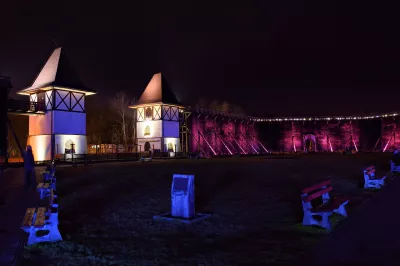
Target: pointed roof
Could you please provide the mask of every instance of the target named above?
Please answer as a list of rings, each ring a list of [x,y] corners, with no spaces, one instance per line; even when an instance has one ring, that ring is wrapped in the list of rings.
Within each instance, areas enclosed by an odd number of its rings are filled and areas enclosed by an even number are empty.
[[[64,89],[82,92],[88,95],[97,93],[94,90],[86,88],[82,82],[77,74],[72,67],[68,59],[63,51],[61,47],[55,49],[49,58],[39,74],[31,86],[18,92],[18,94],[24,95],[34,93],[42,90],[47,87],[59,87]]]
[[[176,105],[180,105],[175,95],[170,88],[164,77],[161,73],[155,73],[146,88],[139,99],[137,105],[147,104],[160,103],[172,104]]]

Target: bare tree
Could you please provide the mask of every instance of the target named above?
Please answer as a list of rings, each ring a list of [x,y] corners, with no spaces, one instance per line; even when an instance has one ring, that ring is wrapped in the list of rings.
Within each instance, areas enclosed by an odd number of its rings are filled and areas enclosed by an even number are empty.
[[[209,105],[209,108],[214,111],[220,111],[221,108],[219,107],[221,107],[218,101],[217,100],[213,100]]]
[[[206,99],[202,98],[200,98],[196,103],[195,105],[196,109],[207,109],[207,103],[208,101]]]
[[[112,144],[114,144],[118,146],[120,144],[121,134],[122,136],[121,127],[118,125],[113,125],[112,128],[112,134],[111,136],[112,140]]]
[[[222,105],[221,106],[221,112],[226,113],[231,113],[232,109],[231,111],[232,107],[231,109],[231,103],[230,105],[227,101],[223,101]]]
[[[137,124],[137,110],[133,109],[130,109],[128,113],[130,122],[130,134],[129,134],[132,145],[133,143],[133,148],[135,149],[137,142],[136,144],[137,134],[136,126]],[[137,99],[135,98],[134,98],[130,101],[129,105],[134,105],[137,103]]]
[[[128,142],[127,133],[127,126],[128,128],[127,121],[127,117],[129,108],[128,107],[130,103],[129,99],[126,93],[124,92],[118,92],[115,98],[111,100],[111,105],[114,111],[117,113],[118,117],[117,122],[120,124],[121,128],[121,133],[125,150],[127,150],[127,140]]]

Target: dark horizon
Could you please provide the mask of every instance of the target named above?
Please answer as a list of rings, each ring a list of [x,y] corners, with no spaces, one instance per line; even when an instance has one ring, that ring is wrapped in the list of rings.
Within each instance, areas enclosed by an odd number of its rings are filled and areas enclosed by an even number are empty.
[[[330,3],[300,3],[296,1],[286,1],[278,3],[258,3],[250,0],[243,6],[216,4],[212,8],[188,3],[151,5],[145,4],[133,8],[109,7],[76,5],[61,3],[46,5],[27,3],[10,6],[4,22],[3,40],[0,44],[1,72],[12,77],[14,92],[31,84],[56,45],[64,47],[69,59],[86,86],[98,90],[97,99],[111,97],[118,91],[125,91],[136,97],[140,96],[154,72],[162,72],[179,100],[188,105],[192,105],[200,98],[224,101],[242,106],[248,115],[304,116],[345,115],[392,112],[397,109],[399,63],[398,38],[395,34],[394,9],[382,6]],[[96,11],[96,16],[90,15],[90,11]]]

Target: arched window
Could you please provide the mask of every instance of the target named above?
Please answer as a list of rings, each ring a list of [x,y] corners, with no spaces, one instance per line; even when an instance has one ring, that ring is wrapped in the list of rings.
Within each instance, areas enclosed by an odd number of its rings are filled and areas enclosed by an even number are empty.
[[[174,152],[173,148],[173,144],[172,143],[168,143],[168,152]]]
[[[144,150],[146,151],[150,151],[151,147],[149,142],[146,142],[144,146]]]
[[[70,139],[66,141],[65,144],[65,154],[70,154],[75,153],[75,145],[71,139]]]
[[[145,127],[144,136],[149,136],[150,134],[150,126],[148,125]]]
[[[152,108],[150,107],[146,107],[145,113],[145,117],[148,118],[152,118]]]

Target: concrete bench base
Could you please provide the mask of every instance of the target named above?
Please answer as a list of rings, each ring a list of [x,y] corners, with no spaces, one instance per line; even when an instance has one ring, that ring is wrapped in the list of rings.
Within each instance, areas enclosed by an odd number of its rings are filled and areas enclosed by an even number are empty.
[[[153,219],[157,221],[161,221],[174,222],[186,224],[191,224],[208,218],[212,215],[210,214],[196,213],[194,217],[189,219],[178,217],[173,217],[169,211],[168,213],[160,214],[162,215],[153,216]]]

